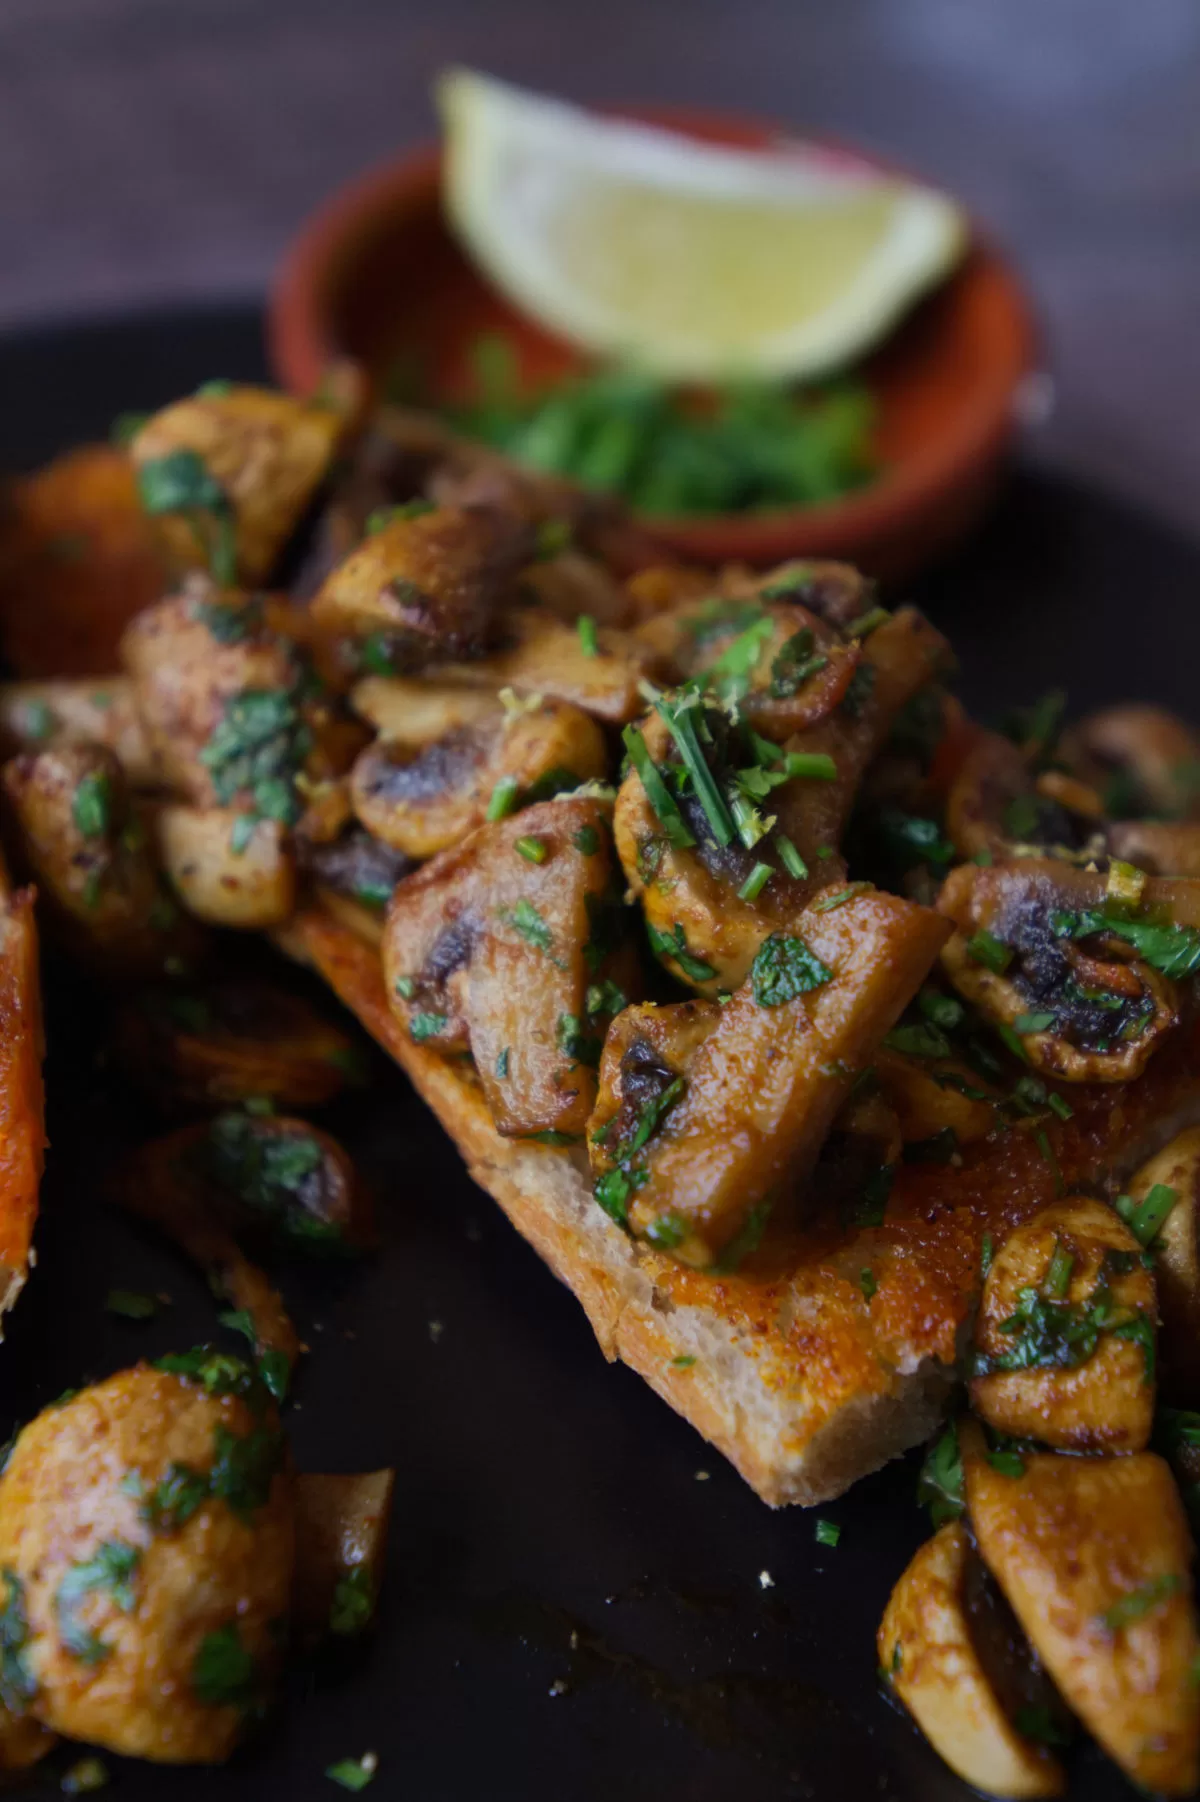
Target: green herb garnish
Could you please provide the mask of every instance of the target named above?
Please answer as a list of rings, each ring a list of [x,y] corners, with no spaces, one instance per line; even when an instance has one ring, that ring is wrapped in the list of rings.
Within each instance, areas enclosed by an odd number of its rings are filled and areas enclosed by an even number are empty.
[[[82,835],[89,838],[102,836],[108,829],[111,821],[111,783],[107,772],[90,771],[82,777],[75,791],[72,803],[72,817],[75,825]]]
[[[751,969],[751,984],[755,1001],[761,1006],[779,1006],[825,985],[833,979],[833,974],[799,936],[774,932],[760,948]]]
[[[71,1566],[59,1585],[55,1599],[55,1609],[61,1641],[65,1648],[87,1665],[99,1664],[113,1649],[79,1619],[79,1606],[85,1596],[98,1589],[108,1589],[117,1607],[124,1613],[131,1613],[137,1600],[131,1580],[141,1561],[141,1550],[119,1540],[111,1540],[101,1544],[92,1559]]]
[[[246,1707],[253,1701],[256,1687],[256,1668],[252,1655],[242,1644],[237,1623],[231,1623],[205,1635],[194,1658],[191,1674],[192,1687],[200,1700],[208,1705]]]
[[[651,948],[657,957],[674,961],[686,977],[695,982],[705,982],[717,976],[717,970],[705,961],[696,957],[689,952],[683,926],[676,921],[670,934],[664,933],[647,922],[647,932]]]
[[[979,929],[967,940],[966,950],[972,960],[983,965],[996,974],[1003,974],[1012,962],[1013,954],[1012,950],[987,929]]]
[[[918,1480],[917,1496],[918,1504],[927,1506],[935,1529],[961,1516],[965,1510],[965,1482],[956,1422],[951,1421],[928,1450]]]
[[[1176,1573],[1163,1573],[1123,1595],[1098,1617],[1099,1624],[1110,1632],[1115,1632],[1143,1618],[1162,1602],[1184,1589],[1184,1579]]]

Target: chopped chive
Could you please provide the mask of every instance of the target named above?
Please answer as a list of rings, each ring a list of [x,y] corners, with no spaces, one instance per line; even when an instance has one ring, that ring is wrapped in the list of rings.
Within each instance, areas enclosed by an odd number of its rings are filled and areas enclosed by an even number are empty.
[[[849,638],[864,639],[891,617],[888,610],[880,606],[876,606],[855,620],[848,623],[843,630]]]
[[[396,993],[406,1000],[413,997],[416,987],[415,979],[409,976],[402,975],[396,979],[394,986]]]
[[[1056,1238],[1053,1254],[1042,1283],[1042,1293],[1047,1299],[1060,1301],[1066,1298],[1076,1260]]]
[[[734,827],[727,805],[703,756],[692,718],[678,703],[660,700],[655,703],[656,710],[672,734],[686,770],[691,778],[694,790],[718,844],[725,847],[733,841]]]
[[[677,1368],[686,1369],[691,1368],[696,1362],[696,1357],[693,1355],[680,1355],[671,1360],[672,1365]]]
[[[1015,1057],[1024,1062],[1029,1063],[1029,1058],[1021,1038],[1006,1022],[994,1022],[995,1030],[1006,1046]]]
[[[586,657],[593,658],[599,654],[596,620],[592,616],[584,614],[579,616],[577,623],[578,634],[583,653]]]
[[[841,1530],[839,1524],[823,1519],[818,1519],[815,1524],[815,1539],[817,1544],[832,1548],[838,1545],[840,1538]]]
[[[1042,1033],[1052,1028],[1055,1022],[1055,1014],[1048,1012],[1034,1012],[1018,1015],[1013,1023],[1013,1030],[1020,1035],[1026,1035]]]
[[[1073,1117],[1073,1110],[1065,1099],[1060,1095],[1052,1091],[1047,1092],[1047,1104],[1060,1120],[1067,1121]]]
[[[541,864],[545,862],[548,854],[545,841],[539,837],[530,835],[522,837],[516,841],[515,850],[526,860],[535,864]]]
[[[1116,1210],[1143,1247],[1149,1247],[1179,1199],[1177,1189],[1161,1183],[1153,1185],[1139,1204],[1129,1195],[1118,1195],[1115,1204]]]
[[[640,779],[648,801],[672,845],[678,850],[694,846],[696,842],[648,749],[641,731],[631,725],[623,730],[623,741],[635,770]]]
[[[1176,1573],[1164,1573],[1125,1593],[1099,1617],[1100,1624],[1111,1633],[1142,1618],[1158,1604],[1183,1588],[1184,1580]]]
[[[878,1291],[878,1284],[873,1272],[869,1267],[863,1267],[859,1274],[859,1282],[861,1291],[868,1305]]]
[[[486,812],[487,821],[493,823],[501,821],[510,815],[515,811],[519,788],[516,778],[509,776],[501,779],[493,789]]]
[[[986,1452],[987,1463],[1000,1474],[1013,1479],[1018,1479],[1024,1477],[1026,1467],[1020,1454],[1014,1450],[1002,1448]]]
[[[510,1048],[505,1046],[497,1056],[495,1067],[495,1073],[498,1080],[506,1080],[509,1074]]]
[[[801,880],[807,877],[809,873],[808,868],[790,838],[782,834],[777,834],[774,843],[785,869],[794,879]]]
[[[787,777],[800,777],[817,780],[831,781],[835,779],[837,774],[837,767],[833,758],[827,754],[819,753],[799,753],[794,752],[785,754],[783,761]]]
[[[573,843],[576,849],[584,856],[592,856],[596,854],[599,848],[599,838],[595,828],[589,825],[584,825],[573,835]]]
[[[974,961],[984,965],[996,974],[1003,974],[1011,962],[1013,955],[1012,950],[987,929],[980,929],[971,936],[966,947],[968,954]]]
[[[981,1280],[986,1280],[994,1259],[994,1241],[991,1233],[986,1231],[981,1240],[980,1262]]]
[[[738,892],[739,898],[749,902],[756,899],[769,879],[775,873],[772,866],[764,862],[757,862]]]

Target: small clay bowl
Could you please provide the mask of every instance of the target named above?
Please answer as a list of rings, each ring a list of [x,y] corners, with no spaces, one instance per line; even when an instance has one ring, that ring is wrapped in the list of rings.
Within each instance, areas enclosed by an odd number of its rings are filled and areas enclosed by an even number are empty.
[[[1008,265],[976,231],[963,261],[859,368],[879,408],[876,445],[882,471],[870,484],[831,504],[734,514],[642,519],[642,525],[664,547],[685,559],[767,565],[793,557],[841,557],[885,578],[906,575],[948,546],[973,524],[989,497],[1014,426],[1016,390],[1033,365],[1034,337],[1027,300]],[[465,258],[444,224],[440,193],[441,152],[428,146],[372,171],[337,192],[304,226],[282,260],[270,298],[268,344],[278,378],[295,393],[311,392],[332,360],[351,358],[377,383],[400,362],[420,369],[425,394],[433,400],[464,400],[471,392],[470,348],[481,333],[502,333],[515,345],[522,379],[533,385],[581,367],[579,354],[510,307]],[[754,149],[787,145],[787,135],[773,126],[726,116],[648,108],[627,114],[707,141]],[[896,169],[838,145],[830,152],[857,166],[895,176]]]

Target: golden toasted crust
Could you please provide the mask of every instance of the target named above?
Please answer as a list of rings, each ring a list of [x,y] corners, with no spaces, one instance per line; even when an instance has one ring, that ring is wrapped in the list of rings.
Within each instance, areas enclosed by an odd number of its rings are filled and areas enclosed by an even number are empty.
[[[595,1204],[581,1154],[500,1137],[470,1071],[412,1043],[387,1005],[376,949],[318,906],[300,911],[277,938],[288,953],[312,965],[405,1072],[459,1147],[473,1178],[499,1202],[510,1219],[583,1305],[606,1357],[624,1360],[728,1458],[770,1504],[824,1502],[929,1434],[953,1383],[957,1353],[978,1296],[980,1244],[985,1231],[997,1236],[1055,1198],[1056,1174],[1031,1133],[1019,1129],[965,1150],[961,1166],[910,1165],[899,1172],[883,1226],[846,1229],[834,1223],[791,1237],[771,1236],[734,1276],[694,1271],[629,1239]],[[1194,1041],[1180,1040],[1159,1054],[1146,1077],[1124,1090],[1114,1110],[1112,1090],[1078,1091],[1073,1121],[1038,1129],[1069,1185],[1133,1162],[1200,1110]],[[870,1302],[864,1298],[861,1272],[869,1269],[878,1287]]]

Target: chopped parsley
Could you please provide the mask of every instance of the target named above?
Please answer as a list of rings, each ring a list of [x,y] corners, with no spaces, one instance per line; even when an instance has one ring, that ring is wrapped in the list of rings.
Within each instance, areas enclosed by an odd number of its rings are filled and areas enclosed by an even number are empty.
[[[119,1317],[133,1321],[144,1321],[154,1318],[159,1310],[159,1303],[153,1295],[119,1288],[109,1290],[105,1303],[106,1310]]]
[[[623,990],[610,978],[588,986],[585,996],[585,1012],[590,1017],[605,1014],[614,1016],[622,1011],[627,1004],[627,999]]]
[[[210,1495],[209,1476],[175,1460],[168,1471],[142,1503],[141,1516],[155,1531],[172,1531],[187,1523]]]
[[[896,1026],[885,1035],[883,1043],[889,1048],[907,1055],[925,1059],[937,1059],[949,1057],[952,1048],[942,1030],[931,1021]]]
[[[507,922],[528,942],[540,951],[549,954],[553,946],[553,936],[541,913],[526,897],[521,897],[510,910],[501,910],[499,917]]]
[[[773,699],[786,699],[794,696],[810,677],[826,667],[829,660],[824,654],[814,654],[814,635],[811,628],[804,627],[788,638],[780,648],[770,666],[770,694]]]
[[[1012,1023],[1013,1029],[1020,1036],[1043,1033],[1052,1030],[1055,1024],[1056,1017],[1052,1012],[1038,1011],[1018,1015]]]
[[[24,1600],[24,1586],[14,1570],[6,1566],[2,1573],[5,1586],[5,1600],[0,1615],[0,1702],[11,1715],[20,1716],[36,1693],[38,1686],[26,1660],[29,1629]]]
[[[111,781],[106,771],[90,771],[82,777],[75,791],[72,802],[72,818],[77,829],[86,838],[100,837],[107,832],[111,823]]]
[[[870,1267],[863,1267],[859,1273],[859,1285],[864,1298],[869,1304],[878,1291],[878,1283]]]
[[[759,1006],[778,1006],[789,1002],[830,982],[834,975],[799,936],[774,932],[760,947],[751,969],[751,982],[754,999]]]
[[[253,1701],[256,1688],[256,1668],[252,1655],[242,1644],[237,1623],[230,1623],[204,1636],[196,1653],[191,1670],[192,1687],[200,1700],[208,1705],[246,1707]]]
[[[1140,1309],[1123,1309],[1114,1303],[1104,1273],[1087,1300],[1073,1304],[1065,1299],[1071,1270],[1058,1243],[1041,1289],[1029,1286],[1019,1289],[1016,1309],[997,1329],[1013,1341],[1011,1349],[994,1355],[976,1353],[972,1369],[973,1376],[1030,1369],[1076,1369],[1093,1356],[1103,1335],[1110,1334],[1136,1344],[1142,1352],[1145,1382],[1153,1381],[1155,1365],[1154,1327],[1151,1317]]]
[[[212,575],[222,587],[233,587],[237,578],[236,522],[230,500],[195,450],[182,448],[143,463],[136,470],[138,494],[143,510],[151,516],[179,514],[190,520],[207,554]],[[207,533],[200,523],[206,516],[209,523]]]
[[[124,1613],[131,1613],[137,1600],[132,1581],[141,1559],[141,1550],[118,1539],[102,1543],[91,1560],[74,1563],[63,1578],[56,1593],[55,1608],[60,1638],[65,1649],[88,1665],[99,1664],[113,1649],[79,1619],[79,1607],[85,1596],[97,1590],[108,1589],[116,1606]]]
[[[506,1080],[509,1074],[510,1056],[510,1047],[505,1046],[498,1054],[495,1065],[495,1074],[498,1080]]]
[[[377,1772],[378,1762],[375,1754],[368,1752],[359,1759],[346,1758],[338,1761],[326,1768],[325,1776],[339,1786],[354,1793],[360,1792],[368,1786]]]
[[[374,1595],[371,1569],[364,1560],[344,1570],[337,1580],[329,1617],[329,1631],[340,1637],[351,1637],[363,1631],[371,1621],[374,1611]]]
[[[576,849],[584,856],[593,856],[599,851],[599,836],[595,828],[590,825],[583,825],[573,836],[573,843]]]
[[[273,820],[285,826],[295,825],[303,811],[294,779],[311,746],[311,734],[299,713],[294,689],[245,689],[227,699],[223,715],[198,756],[209,772],[217,799],[223,805],[232,805],[246,791],[253,798],[255,817]]]
[[[820,1517],[816,1522],[814,1536],[817,1544],[826,1547],[833,1548],[837,1546],[840,1540],[841,1529],[838,1524]]]
[[[601,1207],[614,1221],[623,1226],[628,1225],[628,1205],[632,1194],[649,1180],[649,1172],[634,1167],[633,1161],[645,1147],[665,1116],[685,1092],[686,1082],[680,1075],[669,1082],[659,1095],[648,1100],[642,1108],[631,1134],[613,1149],[614,1166],[596,1179],[594,1190],[595,1198]]]
[[[577,628],[581,649],[585,657],[594,658],[599,655],[599,650],[596,621],[591,615],[581,614],[577,621]]]
[[[961,1516],[965,1510],[965,1482],[956,1421],[951,1421],[927,1452],[918,1480],[917,1503],[928,1507],[932,1524],[935,1529]]]
[[[247,1520],[268,1501],[273,1479],[284,1463],[285,1444],[282,1432],[277,1427],[257,1426],[245,1435],[232,1434],[222,1423],[214,1428],[214,1460],[209,1480],[212,1495],[219,1500],[223,1500],[240,1519]]]
[[[1119,1630],[1142,1619],[1162,1602],[1181,1591],[1185,1582],[1178,1573],[1168,1572],[1151,1579],[1124,1594],[1098,1617],[1098,1624],[1111,1633]]]
[[[418,1012],[411,1017],[409,1024],[410,1034],[414,1042],[418,1044],[443,1032],[448,1024],[448,1015],[434,1012]]]
[[[1134,947],[1141,959],[1166,976],[1180,981],[1200,972],[1200,928],[1125,918],[1118,908],[1110,907],[1073,912],[1057,910],[1050,915],[1051,930],[1056,937],[1083,938],[1100,933],[1109,933],[1124,939]]]
[[[603,1048],[602,1036],[587,1033],[579,1016],[575,1014],[565,1013],[559,1015],[557,1023],[556,1040],[559,1050],[572,1062],[594,1068],[598,1065]]]
[[[967,940],[966,950],[972,960],[983,965],[996,974],[1003,974],[1012,962],[1013,954],[1012,950],[987,929],[979,929]]]
[[[341,1242],[340,1228],[322,1218],[318,1210],[324,1191],[324,1151],[311,1132],[290,1129],[278,1130],[246,1113],[231,1110],[217,1116],[210,1126],[203,1156],[209,1177],[270,1225],[288,1243],[311,1251],[324,1242]]]
[[[716,968],[689,952],[682,923],[675,922],[670,934],[662,932],[647,921],[647,932],[652,951],[659,958],[674,961],[686,978],[696,982],[704,982],[713,979],[717,974]]]

